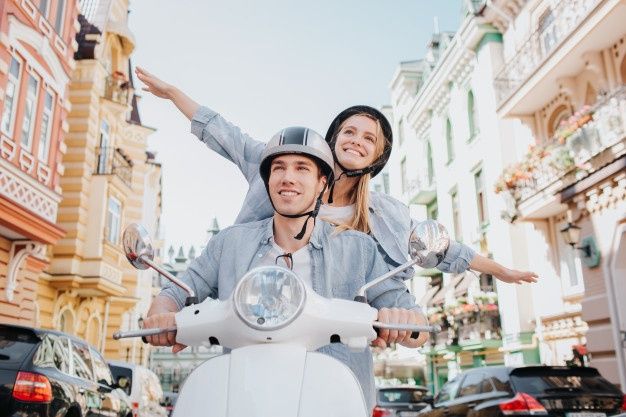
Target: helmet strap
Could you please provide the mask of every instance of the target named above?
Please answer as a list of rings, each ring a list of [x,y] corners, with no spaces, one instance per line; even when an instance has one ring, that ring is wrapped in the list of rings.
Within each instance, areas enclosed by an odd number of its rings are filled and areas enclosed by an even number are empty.
[[[294,237],[297,240],[301,240],[304,236],[309,219],[313,219],[314,225],[317,216],[319,212],[320,207],[322,203],[322,198],[327,186],[325,184],[321,192],[317,197],[314,209],[304,213],[291,215],[287,214],[280,213],[276,208],[269,193],[269,188],[266,183],[266,188],[268,193],[268,197],[273,208],[276,213],[282,217],[291,218],[307,217],[300,232]]]

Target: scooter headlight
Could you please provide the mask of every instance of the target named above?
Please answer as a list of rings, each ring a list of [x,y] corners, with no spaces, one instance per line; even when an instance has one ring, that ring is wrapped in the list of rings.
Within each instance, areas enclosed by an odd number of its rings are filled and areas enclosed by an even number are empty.
[[[306,296],[306,291],[302,280],[290,270],[279,266],[265,266],[256,268],[248,272],[240,281],[235,288],[233,297],[235,310],[241,319],[250,327],[260,330],[276,330],[292,322],[302,311]]]

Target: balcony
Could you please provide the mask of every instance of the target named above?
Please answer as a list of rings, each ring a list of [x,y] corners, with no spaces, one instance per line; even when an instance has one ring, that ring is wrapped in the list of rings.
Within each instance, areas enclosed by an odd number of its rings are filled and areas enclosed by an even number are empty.
[[[123,183],[130,187],[132,186],[132,170],[133,164],[129,157],[119,148],[109,147],[96,147],[97,167],[94,175],[114,175],[120,178]]]
[[[549,16],[544,18],[543,25],[529,37],[513,57],[506,63],[495,79],[496,98],[498,107],[502,106],[553,54],[562,43],[579,27],[602,0],[571,0],[569,1],[560,1],[552,10]]]
[[[419,177],[409,182],[403,194],[404,197],[409,204],[413,204],[426,205],[432,202],[436,197],[436,184],[433,176],[421,175]]]
[[[128,106],[131,105],[133,94],[133,90],[129,82],[127,81],[125,76],[116,72],[116,73],[106,78],[104,98],[124,106]]]
[[[506,168],[496,184],[496,193],[503,193],[509,207],[507,215],[513,220],[520,214],[528,215],[519,211],[520,206],[529,205],[536,199],[547,201],[560,191],[586,177],[603,166],[615,160],[625,153],[626,119],[626,85],[603,98],[592,107],[583,109],[564,123],[554,136],[543,144],[531,148],[526,156],[521,161]],[[535,216],[543,217],[535,212]]]

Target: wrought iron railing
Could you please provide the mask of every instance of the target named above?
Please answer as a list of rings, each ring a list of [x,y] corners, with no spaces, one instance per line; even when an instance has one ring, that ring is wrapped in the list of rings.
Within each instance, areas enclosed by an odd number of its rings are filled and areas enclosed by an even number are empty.
[[[424,175],[419,175],[418,177],[408,182],[403,192],[404,196],[410,200],[417,196],[421,192],[426,192],[435,190],[435,184],[436,184],[434,176]]]
[[[577,28],[602,0],[561,0],[551,11],[550,21],[543,20],[547,22],[532,34],[510,60],[508,60],[495,79],[496,98],[499,106],[509,99],[512,95],[547,59],[556,48]]]
[[[97,162],[95,174],[102,175],[116,175],[126,184],[130,187],[132,183],[132,170],[133,164],[129,157],[119,148],[109,147],[97,147],[96,152]]]

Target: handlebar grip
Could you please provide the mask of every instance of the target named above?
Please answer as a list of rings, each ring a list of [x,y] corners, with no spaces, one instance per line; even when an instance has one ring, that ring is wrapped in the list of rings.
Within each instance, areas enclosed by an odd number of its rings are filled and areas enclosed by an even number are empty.
[[[410,337],[414,339],[417,339],[419,336],[421,332],[415,331],[413,331]],[[379,328],[374,327],[374,330],[378,336],[381,329]]]

